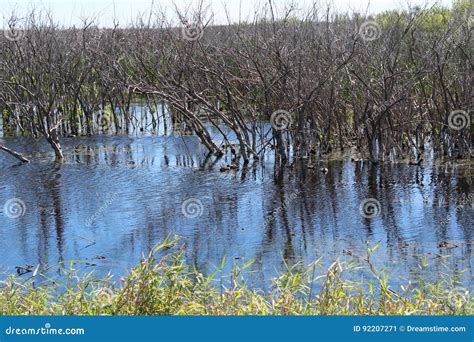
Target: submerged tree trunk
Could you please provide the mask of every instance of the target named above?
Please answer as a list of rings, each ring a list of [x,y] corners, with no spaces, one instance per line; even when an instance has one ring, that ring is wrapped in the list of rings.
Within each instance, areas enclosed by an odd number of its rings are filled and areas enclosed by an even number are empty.
[[[59,142],[59,137],[58,137],[56,128],[53,128],[50,133],[46,136],[46,138],[48,142],[52,147],[55,153],[56,159],[58,161],[63,161],[64,157],[61,146]]]
[[[53,118],[50,112],[46,118],[47,122],[47,128],[43,126],[43,129],[46,139],[53,149],[55,153],[56,159],[57,161],[61,161],[65,158],[64,157],[61,146],[59,141],[58,130],[59,123],[54,123],[53,125]]]
[[[24,163],[28,163],[30,162],[27,158],[23,157],[20,153],[14,151],[8,148],[3,145],[0,145],[0,150],[2,150],[8,153],[17,159]]]

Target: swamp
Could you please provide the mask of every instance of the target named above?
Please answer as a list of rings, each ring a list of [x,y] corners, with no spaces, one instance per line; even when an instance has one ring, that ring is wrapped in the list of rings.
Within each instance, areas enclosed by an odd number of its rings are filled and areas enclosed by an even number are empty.
[[[176,12],[177,24],[157,9],[126,26],[102,27],[85,18],[82,27],[62,27],[43,11],[33,11],[26,17],[11,16],[0,40],[0,314],[474,314],[474,245],[472,182],[474,177],[472,111],[474,99],[474,5],[471,1],[457,0],[450,6],[414,7],[371,15],[338,12],[316,3],[303,13],[292,3],[280,7],[268,0],[249,19],[218,26],[204,2]]]

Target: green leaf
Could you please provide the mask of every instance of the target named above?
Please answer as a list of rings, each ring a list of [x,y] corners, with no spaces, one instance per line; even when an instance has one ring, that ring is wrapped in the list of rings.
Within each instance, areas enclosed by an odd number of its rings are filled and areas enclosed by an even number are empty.
[[[244,270],[249,267],[254,263],[254,259],[253,258],[251,259],[246,263],[242,266],[242,270]]]
[[[369,248],[369,254],[372,254],[379,246],[381,242],[381,240],[377,242],[373,247]]]
[[[225,265],[227,257],[225,254],[221,262],[220,269],[223,269]]]
[[[214,279],[215,276],[218,271],[219,270],[215,270],[214,272],[209,275],[206,279],[205,286],[208,286],[210,282]]]

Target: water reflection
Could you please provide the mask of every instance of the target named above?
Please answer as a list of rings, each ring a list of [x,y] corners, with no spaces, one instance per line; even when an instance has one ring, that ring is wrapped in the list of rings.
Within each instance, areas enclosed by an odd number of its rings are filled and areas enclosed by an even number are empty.
[[[57,265],[58,261],[86,260],[90,268],[100,273],[112,272],[122,274],[171,231],[183,237],[187,262],[196,264],[202,271],[220,263],[223,256],[240,262],[254,258],[256,273],[251,277],[254,285],[265,286],[278,270],[297,262],[310,263],[321,256],[326,265],[344,253],[363,254],[368,246],[381,241],[375,262],[388,268],[393,283],[403,283],[420,275],[431,276],[445,264],[454,270],[468,270],[460,277],[466,285],[472,284],[473,259],[472,254],[473,228],[471,185],[466,178],[451,174],[435,164],[416,167],[403,164],[372,165],[362,162],[340,161],[322,162],[312,170],[297,167],[274,170],[271,156],[240,171],[219,172],[219,166],[230,162],[230,155],[217,161],[209,157],[195,137],[100,137],[66,139],[63,144],[68,161],[61,165],[53,163],[48,146],[41,141],[22,139],[0,139],[18,151],[35,151],[33,164],[18,166],[6,155],[0,155],[0,206],[13,197],[25,201],[26,214],[14,220],[0,214],[0,266],[2,271],[14,272],[17,265]],[[376,198],[381,204],[380,216],[365,219],[359,212],[360,202],[366,198]],[[200,199],[203,207],[202,215],[193,219],[183,216],[181,205],[188,198]],[[419,268],[425,256],[431,267]],[[329,168],[326,175],[318,170],[323,166]]]

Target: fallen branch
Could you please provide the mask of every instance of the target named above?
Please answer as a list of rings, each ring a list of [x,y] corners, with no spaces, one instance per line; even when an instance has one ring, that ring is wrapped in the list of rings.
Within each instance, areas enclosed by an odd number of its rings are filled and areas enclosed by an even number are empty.
[[[20,154],[2,145],[0,145],[0,150],[2,150],[8,153],[19,160],[24,163],[28,163],[31,162]]]

